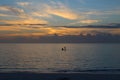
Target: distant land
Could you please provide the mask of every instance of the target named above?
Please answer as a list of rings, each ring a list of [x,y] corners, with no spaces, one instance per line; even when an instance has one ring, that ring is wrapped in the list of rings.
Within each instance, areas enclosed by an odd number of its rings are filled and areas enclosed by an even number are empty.
[[[0,38],[0,43],[120,43],[120,35],[115,35],[108,33],[96,33],[96,35],[87,34],[85,35],[82,34],[78,35],[70,35],[58,36],[57,34],[49,36],[42,36],[35,38],[37,37],[14,37],[4,38]]]

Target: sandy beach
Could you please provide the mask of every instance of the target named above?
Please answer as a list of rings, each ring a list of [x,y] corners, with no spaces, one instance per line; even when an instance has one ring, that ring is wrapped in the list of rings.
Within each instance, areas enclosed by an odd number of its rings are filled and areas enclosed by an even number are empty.
[[[23,72],[13,72],[11,73],[0,73],[0,80],[120,80],[120,74],[103,74],[99,73],[101,74],[97,73],[98,74],[94,73],[37,73]]]

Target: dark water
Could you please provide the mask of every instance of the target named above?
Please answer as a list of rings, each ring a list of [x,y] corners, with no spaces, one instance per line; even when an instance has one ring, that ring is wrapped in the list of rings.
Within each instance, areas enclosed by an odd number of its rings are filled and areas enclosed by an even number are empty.
[[[120,73],[120,44],[87,44],[81,43],[83,44],[0,44],[0,71],[2,72],[20,71],[39,72],[87,72],[106,71],[119,71]],[[62,51],[61,48],[63,47],[66,46],[66,51]]]

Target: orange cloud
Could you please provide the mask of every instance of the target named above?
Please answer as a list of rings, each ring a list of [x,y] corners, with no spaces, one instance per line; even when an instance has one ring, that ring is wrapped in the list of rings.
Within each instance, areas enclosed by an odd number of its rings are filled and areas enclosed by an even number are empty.
[[[106,32],[104,33],[108,32],[106,33],[116,34],[120,34],[120,29],[110,29],[104,28],[106,29],[100,28],[72,28],[58,27],[49,27],[51,26],[47,27],[48,26],[44,27],[30,28],[29,26],[25,26],[27,27],[20,25],[22,26],[16,26],[12,27],[8,26],[9,27],[5,26],[4,26],[0,28],[0,32],[2,31],[2,33],[0,33],[1,35],[0,36],[29,36],[27,37],[32,36],[39,36],[37,37],[41,36],[52,35],[56,34],[60,36],[65,35],[80,35],[82,33],[83,35],[87,35],[88,33],[92,35],[96,35],[96,32],[104,32],[102,33]],[[5,35],[4,33],[5,30]]]
[[[24,37],[28,37],[37,36],[35,37],[40,36],[45,36],[45,34],[41,33],[35,33],[27,34],[29,33],[24,33],[18,34],[20,33],[17,33],[13,34],[4,34],[2,35],[4,36],[0,36],[1,37],[5,36],[3,37],[21,37],[19,36]]]
[[[0,14],[1,17],[5,17],[10,15],[4,14]]]
[[[0,22],[3,22],[9,24],[29,24],[27,25],[32,24],[47,24],[48,22],[44,20],[31,18],[28,18],[26,19],[13,20],[0,20]]]
[[[58,4],[60,5],[54,6],[44,5],[45,7],[46,12],[49,14],[54,15],[67,19],[74,20],[79,18],[77,17],[81,17],[78,15],[69,8],[62,4]]]
[[[4,31],[2,32],[7,31],[16,31],[15,27],[16,29],[16,27],[3,26],[0,26],[0,31]],[[17,27],[17,29],[18,29],[18,28]]]

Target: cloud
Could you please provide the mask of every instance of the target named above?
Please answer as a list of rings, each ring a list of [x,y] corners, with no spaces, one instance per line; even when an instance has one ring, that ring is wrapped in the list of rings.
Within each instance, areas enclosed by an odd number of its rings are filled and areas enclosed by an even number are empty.
[[[5,11],[11,11],[17,14],[25,13],[24,12],[24,10],[22,9],[12,7],[8,6],[0,6],[0,10]]]
[[[6,14],[0,13],[0,17],[4,17],[8,18],[13,17],[25,18],[26,17],[21,16],[21,17],[16,15]]]
[[[34,18],[31,16],[30,16],[23,11],[25,10],[22,9],[9,6],[0,6],[0,11],[5,11],[2,13],[0,13],[0,16],[5,17],[6,17],[6,20],[4,17],[4,21],[3,19],[0,19],[0,23],[3,23],[2,27],[5,23],[5,25],[10,26],[14,25],[15,23],[17,25],[22,24],[20,25],[29,24],[27,25],[36,24],[47,24],[49,23],[45,20],[38,18],[40,19]],[[12,18],[14,19],[11,18],[10,20],[10,17],[19,17],[16,19]],[[2,14],[5,12],[7,14]]]
[[[79,15],[73,10],[71,10],[73,9],[69,7],[60,2],[56,1],[58,2],[52,1],[50,2],[52,3],[46,4],[48,3],[43,4],[39,4],[41,5],[36,7],[38,8],[34,7],[34,9],[32,6],[31,15],[37,17],[50,18],[55,17],[52,15],[58,16],[62,18],[64,18],[70,20],[75,20],[79,18],[83,18],[84,17]]]
[[[48,22],[44,20],[31,18],[26,18],[28,19],[24,19],[14,20],[0,20],[0,22],[2,22],[8,24],[24,24],[22,25],[27,24],[29,24],[27,25],[32,24],[47,24]]]
[[[56,34],[60,36],[69,35],[78,35],[82,34],[84,35],[89,34],[93,34],[93,35],[97,34],[94,32],[112,33],[110,34],[120,34],[120,29],[116,28],[112,29],[114,28],[110,29],[112,28],[104,28],[106,29],[100,28],[91,28],[85,27],[81,28],[77,28],[71,27],[73,28],[63,27],[56,27],[50,26],[46,27],[48,26],[45,27],[31,28],[28,26],[29,27],[24,27],[24,25],[20,25],[22,26],[10,26],[12,27],[8,26],[2,27],[1,26],[0,31],[4,31],[4,34],[0,33],[1,34],[3,35],[0,35],[1,36],[5,37],[10,36],[24,36],[22,37],[27,36],[29,37],[34,36],[39,36],[37,37],[42,36],[47,36]]]
[[[86,20],[78,20],[75,22],[71,22],[73,23],[67,24],[69,25],[82,24],[91,24],[99,22],[99,20],[95,20],[90,19]]]
[[[0,32],[2,31],[4,34],[7,33],[12,32],[10,33],[15,33],[19,31],[21,31],[19,30],[23,27],[17,26],[0,26]],[[2,33],[0,33],[0,34],[1,34]]]
[[[83,14],[88,15],[101,15],[102,13],[98,11],[86,11],[88,12],[84,12]]]
[[[67,7],[63,4],[61,3],[59,3],[56,5],[51,6],[46,4],[44,5],[45,9],[45,13],[46,12],[49,14],[58,16],[66,19],[72,20],[79,19],[77,18],[81,17],[72,10],[68,7]]]
[[[105,28],[103,29],[107,28],[105,29],[111,29],[120,28],[120,27],[119,23],[117,26],[117,24],[115,25],[92,25],[80,26],[64,26],[62,27],[69,28],[97,28],[95,29],[99,28],[97,29],[103,28],[101,29]]]
[[[10,15],[5,14],[1,14],[0,12],[0,16],[2,17],[6,17]]]
[[[111,28],[113,29],[109,28],[103,28],[105,29],[101,28],[86,28],[88,27],[82,28],[73,28],[75,27],[71,28],[62,27],[56,28],[51,28],[53,27],[49,28],[51,27],[45,29],[46,31],[49,35],[53,35],[56,34],[60,36],[65,35],[77,35],[84,34],[88,34],[92,32],[93,34],[93,30],[95,32],[100,32],[114,34],[120,34],[120,28]],[[94,34],[95,34],[95,33],[94,32]]]
[[[101,11],[101,14],[114,15],[120,15],[120,9],[116,9],[112,10],[105,11],[102,13]]]
[[[23,9],[13,7],[9,6],[0,6],[0,11],[4,11],[12,15],[14,15],[22,18],[26,17],[26,15]],[[12,13],[14,14],[11,14]]]
[[[0,6],[0,10],[3,11],[9,11],[9,7],[7,6]]]
[[[93,9],[94,10],[89,10],[91,9],[88,10],[84,12],[82,12],[83,14],[91,16],[89,15],[119,15],[120,13],[120,9],[108,10],[103,11],[105,10],[102,11]]]
[[[30,2],[17,2],[17,5],[25,7],[23,6],[27,6],[31,4]]]
[[[44,12],[45,13],[37,11],[35,12],[30,13],[33,15],[31,16],[43,17],[44,17],[47,18],[45,17],[49,18],[52,16],[48,14]]]
[[[81,20],[80,23],[86,24],[90,24],[100,22],[97,20]]]

